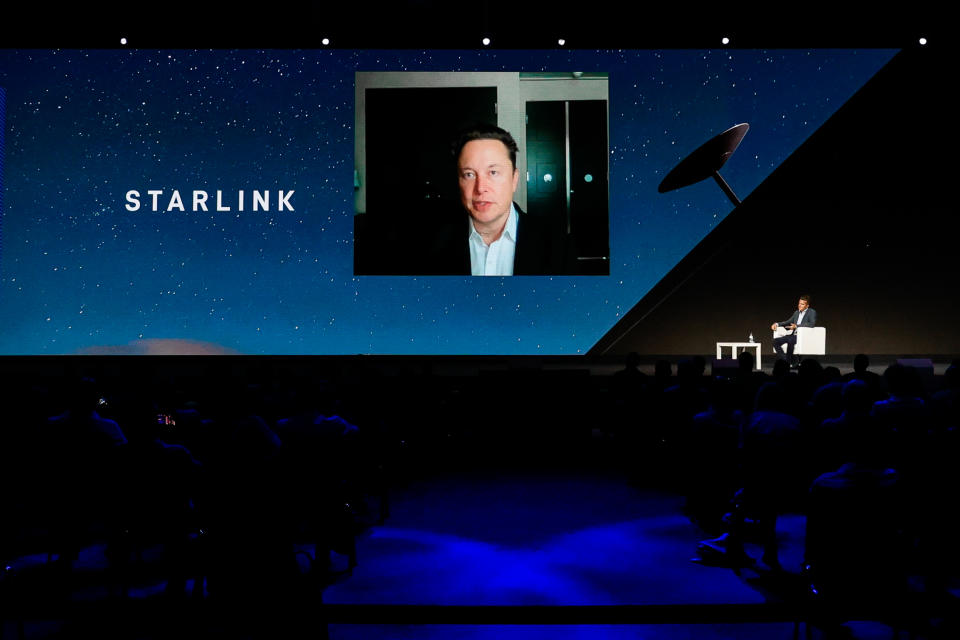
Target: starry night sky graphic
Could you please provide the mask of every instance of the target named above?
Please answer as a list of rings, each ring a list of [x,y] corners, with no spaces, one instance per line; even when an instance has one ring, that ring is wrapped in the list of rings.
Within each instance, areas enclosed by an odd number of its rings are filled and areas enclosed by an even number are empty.
[[[733,208],[712,180],[663,195],[655,191],[662,177],[695,147],[736,123],[750,122],[751,130],[721,173],[742,200],[894,55],[894,50],[566,51],[269,51],[181,50],[0,51],[0,84],[6,95],[0,261],[0,354],[197,352],[267,354],[574,354],[584,353]],[[354,72],[375,71],[594,71],[610,73],[610,277],[377,277],[352,275]],[[126,211],[125,193],[137,188],[147,205],[146,189],[164,189],[161,210],[172,190],[222,190],[227,201],[239,191],[294,189],[293,212],[214,212],[178,212]]]

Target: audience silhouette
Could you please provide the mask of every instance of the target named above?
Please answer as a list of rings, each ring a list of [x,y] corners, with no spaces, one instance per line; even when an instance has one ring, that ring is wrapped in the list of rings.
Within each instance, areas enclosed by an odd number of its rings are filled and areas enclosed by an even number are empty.
[[[31,400],[10,409],[22,429],[7,429],[2,439],[17,461],[5,469],[5,480],[28,470],[48,480],[25,489],[13,515],[48,530],[51,565],[70,576],[80,552],[94,541],[102,542],[124,597],[136,582],[153,547],[169,602],[192,598],[249,607],[296,601],[298,590],[319,589],[333,572],[332,553],[348,556],[347,569],[357,564],[355,540],[371,496],[381,499],[381,518],[386,515],[382,475],[417,436],[421,447],[456,431],[458,418],[471,438],[507,436],[527,422],[542,421],[527,437],[535,447],[551,438],[574,438],[579,429],[612,439],[632,476],[684,494],[686,514],[709,536],[698,548],[704,562],[734,567],[761,566],[745,552],[745,542],[762,545],[761,563],[778,575],[798,567],[782,567],[777,536],[777,518],[786,511],[806,513],[805,577],[824,598],[877,592],[905,594],[908,575],[921,574],[929,591],[943,594],[960,566],[950,504],[943,499],[960,488],[957,468],[960,362],[954,362],[941,377],[942,389],[926,389],[915,368],[893,363],[881,376],[869,371],[869,358],[859,353],[849,374],[807,358],[795,374],[779,359],[771,376],[755,370],[752,354],[744,351],[735,372],[708,378],[703,357],[679,360],[674,378],[669,360],[656,361],[653,377],[643,372],[637,353],[600,386],[580,393],[577,400],[595,408],[606,391],[606,411],[547,412],[542,405],[556,392],[540,372],[521,371],[459,387],[438,400],[435,416],[370,406],[364,374],[351,390],[321,379],[266,384],[213,379],[193,388],[173,379],[147,387],[129,379],[102,386],[92,376],[73,376],[49,391],[23,381],[16,392]],[[505,378],[515,384],[536,381],[535,403],[508,405],[520,411],[509,424],[489,427],[469,411]],[[409,384],[381,394],[392,403],[413,402]],[[16,537],[5,528],[1,551],[8,560]],[[45,519],[24,508],[27,501],[43,502]],[[355,415],[363,415],[373,426],[355,424]],[[565,381],[567,392],[584,379]]]

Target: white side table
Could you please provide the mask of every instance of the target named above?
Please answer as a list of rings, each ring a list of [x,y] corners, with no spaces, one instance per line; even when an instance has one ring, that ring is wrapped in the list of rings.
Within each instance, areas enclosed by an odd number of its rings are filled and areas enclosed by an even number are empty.
[[[722,359],[722,350],[725,346],[731,348],[732,353],[731,357],[736,360],[738,353],[738,349],[747,348],[754,348],[756,352],[755,357],[756,369],[761,371],[761,344],[758,342],[716,342],[716,359]]]

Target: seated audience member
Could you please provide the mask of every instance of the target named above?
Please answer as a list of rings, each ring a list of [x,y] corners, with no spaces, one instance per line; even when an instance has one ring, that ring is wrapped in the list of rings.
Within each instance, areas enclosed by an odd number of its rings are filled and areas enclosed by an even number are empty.
[[[899,472],[914,475],[906,469],[922,464],[921,455],[927,439],[926,435],[929,429],[929,417],[926,405],[922,397],[921,383],[915,369],[898,363],[890,366],[884,371],[884,378],[888,391],[888,397],[874,403],[871,413],[878,428],[887,440],[889,461]],[[904,481],[911,482],[909,477]]]
[[[162,569],[167,581],[166,594],[182,598],[191,566],[190,559],[191,541],[197,533],[200,525],[195,516],[194,501],[200,490],[202,467],[185,446],[164,441],[176,433],[172,419],[159,424],[155,411],[143,415],[130,431],[130,441],[125,468],[127,504],[124,509],[128,541],[137,549],[159,542],[163,544]],[[202,589],[202,582],[194,587],[196,592]]]
[[[844,381],[856,379],[866,383],[874,397],[874,401],[878,400],[882,397],[883,381],[882,377],[878,374],[868,370],[870,362],[868,356],[864,354],[858,354],[854,357],[853,364],[853,371],[843,376]]]
[[[942,592],[951,576],[955,576],[960,564],[960,554],[955,543],[959,533],[950,504],[960,487],[960,474],[957,470],[958,441],[956,427],[940,413],[946,406],[938,403],[949,397],[950,385],[956,388],[956,362],[944,373],[944,383],[949,387],[933,397],[929,403],[924,401],[920,376],[914,368],[893,365],[885,372],[890,398],[874,404],[873,413],[891,434],[889,456],[898,472],[904,493],[910,497],[906,506],[908,527],[920,571],[925,577],[927,591]]]
[[[772,569],[780,569],[776,536],[777,514],[794,501],[804,480],[802,471],[805,451],[799,419],[784,412],[786,400],[783,390],[775,383],[768,383],[758,391],[755,408],[743,429],[741,443],[741,469],[743,486],[740,503],[732,515],[729,532],[720,538],[701,542],[701,551],[723,554],[725,564],[748,564],[750,560],[743,551],[744,521],[749,517],[755,519],[763,547],[762,561]]]
[[[869,437],[879,441],[882,434],[869,432],[870,414],[872,407],[872,393],[863,380],[853,379],[844,384],[841,392],[842,412],[839,416],[824,419],[814,431],[811,450],[818,459],[814,462],[818,473],[834,470],[852,458],[856,437]]]
[[[945,371],[943,377],[943,389],[932,395],[931,402],[931,410],[934,416],[939,431],[954,430],[960,426],[960,361],[954,361]]]
[[[776,382],[791,375],[789,363],[784,359],[777,359],[774,363],[772,371],[772,376]]]
[[[809,405],[809,424],[815,427],[819,425],[823,420],[839,416],[843,412],[842,393],[844,385],[838,368],[832,366],[823,368],[822,377],[822,385],[814,390]]]
[[[687,359],[679,362],[677,368],[677,384],[665,389],[660,395],[657,425],[660,435],[659,439],[667,446],[666,452],[672,455],[682,455],[689,432],[692,418],[695,414],[707,409],[709,402],[709,396],[703,385],[703,378],[695,361]]]
[[[95,380],[85,377],[72,383],[67,390],[66,411],[47,420],[46,431],[50,455],[47,461],[50,467],[41,475],[51,494],[49,503],[57,521],[54,527],[62,552],[59,559],[64,568],[69,567],[92,531],[102,529],[109,538],[110,551],[115,550],[119,533],[117,503],[122,500],[121,483],[126,481],[120,473],[124,450],[128,441],[116,421],[102,417],[97,410],[105,404]]]
[[[812,358],[805,358],[800,363],[796,383],[788,388],[791,392],[788,397],[788,405],[787,412],[799,417],[805,415],[809,403],[815,392],[824,382],[824,371],[822,365]]]
[[[673,381],[673,373],[671,364],[668,360],[660,359],[655,364],[653,387],[654,392],[662,391],[672,385]]]
[[[754,356],[750,351],[744,350],[737,356],[738,364],[735,380],[736,387],[735,394],[736,408],[745,413],[751,412],[756,394],[760,387],[768,381],[768,376],[764,372],[755,370],[754,365]]]
[[[706,386],[708,381],[705,377],[707,359],[700,355],[695,355],[691,358],[693,370],[695,371],[695,375],[699,377],[701,386]]]
[[[648,376],[639,369],[640,361],[641,360],[639,354],[635,352],[629,352],[626,357],[624,368],[617,371],[613,374],[615,381],[630,384],[635,382],[644,383]]]
[[[705,531],[712,532],[720,525],[723,514],[728,510],[731,498],[739,487],[739,476],[737,467],[740,432],[744,419],[743,412],[736,408],[738,389],[735,382],[719,379],[711,385],[711,404],[709,409],[694,416],[687,452],[688,471],[687,512]]]
[[[311,408],[291,417],[278,420],[274,429],[284,443],[284,450],[292,452],[298,460],[311,458],[318,465],[322,465],[324,475],[335,476],[342,481],[358,473],[357,446],[360,432],[357,426],[336,415],[326,416]]]
[[[101,396],[95,380],[86,377],[79,380],[68,389],[67,410],[48,419],[47,425],[59,438],[59,442],[67,447],[77,447],[76,452],[108,449],[126,444],[128,440],[116,421],[102,417],[97,410],[101,405]]]
[[[612,398],[609,404],[609,418],[613,432],[627,439],[635,438],[640,415],[646,403],[647,385],[648,376],[639,369],[640,357],[636,352],[630,352],[626,358],[625,367],[615,372],[611,379],[610,389]]]
[[[925,414],[925,404],[923,397],[922,383],[915,368],[896,363],[886,369],[883,376],[887,389],[887,397],[874,403],[873,413],[877,419],[894,425],[902,418],[909,420],[918,414]]]
[[[243,405],[248,398],[230,398],[231,390],[222,387],[219,391],[218,414],[209,428],[217,442],[206,465],[204,499],[198,506],[208,526],[204,552],[207,574],[207,587],[211,596],[228,600],[253,599],[270,595],[271,589],[284,579],[292,559],[292,544],[285,523],[281,498],[284,491],[279,467],[281,440],[254,411],[256,407]]]
[[[695,414],[706,409],[709,401],[709,396],[703,382],[703,371],[694,359],[679,361],[677,369],[677,383],[663,390],[663,398],[670,410],[681,417],[684,421],[688,421]]]
[[[906,541],[904,537],[904,521],[902,488],[896,471],[887,467],[883,460],[883,449],[868,421],[855,419],[849,425],[850,450],[846,462],[834,471],[824,473],[813,481],[809,494],[805,555],[810,580],[823,597],[849,599],[861,596],[875,603],[877,598],[899,598],[905,586]],[[851,381],[845,391],[859,396],[868,394],[862,381]]]
[[[290,501],[288,515],[298,535],[316,545],[317,560],[322,563],[329,562],[329,551],[334,550],[348,554],[352,565],[356,562],[353,544],[353,514],[361,512],[365,508],[364,476],[370,474],[374,464],[362,457],[359,428],[337,415],[327,416],[312,407],[302,394],[296,404],[298,411],[296,415],[278,420],[275,428],[284,443],[281,451],[284,479],[289,488],[287,496]]]

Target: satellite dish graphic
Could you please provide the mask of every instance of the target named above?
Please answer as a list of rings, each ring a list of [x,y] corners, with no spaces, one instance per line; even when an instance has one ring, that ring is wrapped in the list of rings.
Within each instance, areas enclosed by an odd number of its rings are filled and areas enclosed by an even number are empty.
[[[749,123],[741,123],[730,128],[709,140],[691,153],[669,172],[658,187],[658,193],[664,193],[693,184],[710,177],[714,179],[734,205],[742,203],[719,173],[719,170],[736,150],[749,128]]]

